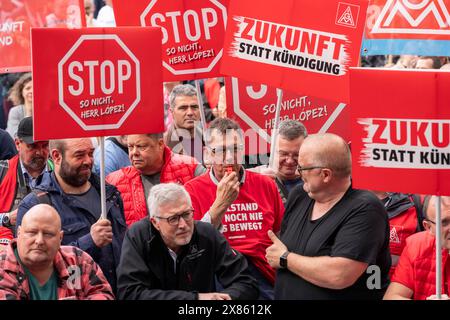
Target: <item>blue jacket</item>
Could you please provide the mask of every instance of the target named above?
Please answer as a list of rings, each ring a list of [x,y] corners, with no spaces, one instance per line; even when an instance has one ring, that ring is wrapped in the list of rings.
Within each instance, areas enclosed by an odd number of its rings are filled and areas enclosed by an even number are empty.
[[[36,189],[47,193],[54,208],[59,212],[64,233],[62,245],[72,245],[77,247],[88,253],[101,268],[107,279],[115,291],[116,287],[116,268],[120,260],[121,250],[122,244],[126,230],[126,225],[124,217],[122,200],[119,191],[112,185],[106,184],[106,203],[107,217],[111,222],[112,226],[113,238],[112,244],[99,248],[95,245],[90,234],[90,229],[93,221],[97,221],[100,216],[100,212],[93,213],[89,211],[89,206],[79,206],[70,195],[64,194],[60,186],[57,182],[54,172],[49,172],[44,174],[41,184]],[[20,204],[18,210],[16,228],[20,225],[24,215],[30,208],[42,202],[37,197],[35,193],[29,193]],[[100,181],[98,175],[92,174],[89,180],[93,187],[97,190],[100,196]]]

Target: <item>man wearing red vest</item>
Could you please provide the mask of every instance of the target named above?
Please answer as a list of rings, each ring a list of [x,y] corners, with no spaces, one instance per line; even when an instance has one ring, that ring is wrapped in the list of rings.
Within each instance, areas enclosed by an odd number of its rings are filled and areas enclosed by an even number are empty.
[[[4,160],[0,161],[0,246],[7,244],[13,239],[13,234],[12,229],[15,225],[17,213],[17,208],[20,202],[41,180],[43,172],[47,170],[47,164],[49,152],[49,141],[33,141],[33,126],[31,117],[26,117],[19,124],[15,142],[18,154],[9,160]]]
[[[138,134],[138,135],[128,135],[128,147],[130,160],[132,165],[113,172],[107,176],[107,182],[117,187],[121,194],[124,204],[124,211],[126,222],[128,226],[147,216],[148,212],[146,202],[152,186],[162,183],[176,182],[183,185],[194,177],[204,172],[206,169],[193,158],[188,156],[175,154],[164,144],[162,134]]]
[[[423,223],[426,230],[411,236],[406,240],[406,246],[403,251],[391,282],[383,299],[389,300],[412,299],[416,300],[435,299],[436,287],[436,251],[435,240],[436,228],[435,224],[436,214],[435,197],[426,197],[424,206],[425,219]],[[442,294],[441,299],[448,300],[448,296],[450,292],[450,264],[449,260],[450,242],[450,197],[442,197],[441,203],[442,239]]]

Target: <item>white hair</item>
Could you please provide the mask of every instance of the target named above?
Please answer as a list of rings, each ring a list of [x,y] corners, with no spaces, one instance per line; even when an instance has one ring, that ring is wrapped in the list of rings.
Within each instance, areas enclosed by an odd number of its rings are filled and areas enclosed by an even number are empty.
[[[159,207],[169,203],[175,202],[184,198],[187,200],[189,205],[192,206],[191,199],[188,193],[183,186],[175,183],[163,183],[152,187],[149,196],[147,200],[147,206],[149,210],[150,217],[154,217],[159,215]]]

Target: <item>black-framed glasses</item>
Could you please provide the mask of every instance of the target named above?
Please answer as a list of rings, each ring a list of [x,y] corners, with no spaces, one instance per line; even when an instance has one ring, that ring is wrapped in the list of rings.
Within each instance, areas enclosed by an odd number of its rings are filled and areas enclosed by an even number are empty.
[[[194,209],[191,209],[191,210],[183,212],[183,213],[173,215],[169,217],[154,216],[157,217],[155,218],[166,220],[169,225],[173,226],[177,226],[179,223],[180,218],[184,218],[182,219],[186,222],[190,222],[193,218]]]
[[[327,167],[319,166],[303,167],[299,165],[298,164],[297,168],[299,172],[310,170],[317,169],[323,169]]]
[[[228,151],[234,154],[235,154],[244,149],[244,146],[241,144],[237,145],[235,145],[227,147],[218,147],[212,148],[208,146],[207,148],[215,155],[221,156],[222,155],[226,154],[227,150]]]
[[[450,220],[442,220],[441,223],[442,227],[446,227],[450,225]],[[434,225],[436,225],[436,222],[429,219],[424,219],[424,220],[429,222]]]

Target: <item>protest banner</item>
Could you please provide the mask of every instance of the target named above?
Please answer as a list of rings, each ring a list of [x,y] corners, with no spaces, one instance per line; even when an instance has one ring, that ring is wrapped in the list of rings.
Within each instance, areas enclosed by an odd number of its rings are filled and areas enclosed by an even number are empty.
[[[353,166],[352,176],[353,186],[357,188],[396,192],[442,195],[450,195],[450,118],[450,94],[447,89],[450,84],[450,73],[441,71],[417,71],[355,68],[351,70],[351,116],[352,130],[351,134]]]
[[[164,81],[174,81],[199,79],[219,76],[219,63],[223,54],[222,48],[227,19],[227,10],[228,0],[135,0],[131,1],[123,0],[114,0],[116,22],[117,26],[146,26],[161,27],[162,33],[162,45],[163,75]]]
[[[250,0],[252,1],[230,1],[228,13],[228,21],[221,70],[224,74],[290,91],[335,101],[348,102],[349,96],[349,77],[348,68],[358,64],[366,11],[368,2],[355,0],[342,2],[337,0],[317,1],[302,0],[292,1]]]
[[[419,1],[401,0],[372,0],[368,8],[364,40],[362,46],[362,55],[406,54],[434,56],[447,56],[450,49],[450,0],[423,0]]]
[[[226,85],[227,105],[227,116],[238,120],[245,133],[246,143],[246,154],[262,154],[268,152],[275,120],[277,97],[276,88],[265,86],[267,85],[256,84],[240,79],[227,77],[225,80]],[[280,112],[280,120],[286,120],[290,119],[302,122],[310,134],[321,132],[330,132],[338,134],[348,141],[350,137],[349,116],[349,112],[344,103],[338,103],[305,95],[284,91]]]
[[[7,73],[29,71],[31,70],[31,60],[30,29],[33,27],[53,27],[80,28],[84,20],[80,9],[84,7],[83,0],[17,0],[13,1],[2,1],[0,8],[0,73]]]
[[[162,70],[160,57],[161,41],[161,31],[157,28],[86,28],[73,30],[52,28],[32,29],[33,55],[34,116],[34,138],[44,140],[49,139],[102,136],[141,133],[164,132],[163,117]]]

